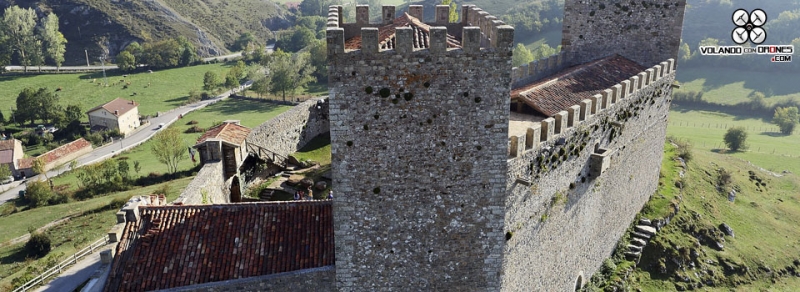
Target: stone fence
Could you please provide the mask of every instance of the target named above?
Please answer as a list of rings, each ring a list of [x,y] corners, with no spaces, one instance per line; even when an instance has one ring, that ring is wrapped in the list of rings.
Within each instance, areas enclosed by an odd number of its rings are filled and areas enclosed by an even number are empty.
[[[564,133],[568,128],[576,127],[590,117],[597,114],[601,111],[611,107],[620,101],[632,96],[635,92],[644,88],[674,72],[676,63],[673,59],[669,59],[630,78],[605,90],[589,99],[585,99],[578,105],[574,105],[552,117],[543,120],[540,124],[528,128],[526,135],[513,136],[509,138],[509,156],[513,158],[522,156],[523,152],[537,148],[545,142],[559,138],[559,134]]]
[[[257,146],[266,149],[283,157],[287,157],[298,150],[318,135],[328,132],[330,127],[328,116],[328,102],[327,97],[320,97],[307,100],[295,106],[291,109],[269,120],[254,128],[246,138],[247,144]],[[258,153],[251,153],[253,155],[257,155],[264,160],[272,160],[272,157],[263,157]]]
[[[214,162],[206,162],[196,176],[173,203],[177,205],[189,205],[212,204],[231,203],[228,195],[229,191],[225,189],[226,183],[224,179],[223,166],[223,162],[218,161]]]

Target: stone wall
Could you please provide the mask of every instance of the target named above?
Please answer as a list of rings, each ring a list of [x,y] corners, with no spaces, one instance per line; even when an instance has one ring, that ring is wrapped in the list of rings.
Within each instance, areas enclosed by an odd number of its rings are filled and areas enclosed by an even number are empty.
[[[312,139],[321,134],[328,132],[330,127],[328,119],[328,106],[327,97],[310,99],[295,106],[291,109],[263,123],[252,130],[246,139],[248,145],[262,147],[285,157],[297,151]],[[248,152],[252,154],[259,154],[249,146]],[[272,159],[267,157],[260,157],[265,160]]]
[[[543,121],[541,126],[530,128],[529,135],[511,137],[507,179],[508,196],[506,202],[503,291],[573,291],[579,278],[582,283],[586,283],[613,251],[617,242],[639,210],[656,190],[663,151],[672,83],[675,77],[674,62],[670,60],[625,81],[567,111],[557,114],[561,122],[560,135],[553,132],[556,119],[550,118]],[[599,165],[602,161],[601,157],[607,157],[605,165]],[[566,121],[572,120],[571,128]],[[594,154],[605,151],[602,155]]]
[[[617,53],[644,66],[649,67],[669,58],[677,58],[686,0],[611,1],[598,1],[566,0],[562,37],[562,50],[574,53],[578,64]]]
[[[179,197],[174,202],[174,204],[193,205],[203,204],[203,193],[205,193],[206,199],[206,204],[213,204],[230,203],[229,191],[226,187],[223,170],[223,162],[219,161],[206,162],[195,177],[183,191]]]
[[[502,231],[504,207],[509,108],[510,64],[513,29],[478,9],[469,10],[467,22],[476,26],[462,28],[464,36],[461,49],[446,49],[446,27],[431,28],[429,49],[413,50],[411,28],[397,28],[395,50],[381,50],[378,45],[378,31],[373,28],[362,28],[362,49],[353,51],[344,49],[345,28],[338,27],[337,7],[332,7],[327,30],[329,70],[332,164],[333,183],[337,194],[334,204],[336,251],[336,283],[339,290],[467,291],[484,290],[499,290],[504,241]],[[481,32],[493,38],[488,46],[481,46]]]
[[[326,267],[303,270],[277,274],[232,280],[208,283],[162,290],[159,291],[178,292],[215,292],[238,291],[317,291],[321,292],[334,291],[334,286],[335,268],[331,266]]]
[[[573,54],[562,51],[557,54],[516,67],[512,68],[512,88],[516,88],[533,83],[535,81],[553,74],[573,65],[575,65],[573,61]]]

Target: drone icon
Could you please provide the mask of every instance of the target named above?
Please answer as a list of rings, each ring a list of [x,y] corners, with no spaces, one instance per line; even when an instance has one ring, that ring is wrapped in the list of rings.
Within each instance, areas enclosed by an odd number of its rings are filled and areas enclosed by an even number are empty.
[[[733,12],[732,18],[733,22],[737,27],[732,31],[732,40],[737,44],[743,44],[749,41],[755,44],[762,44],[766,39],[766,32],[762,26],[767,22],[767,14],[761,9],[754,9],[751,13],[744,9],[739,9]]]

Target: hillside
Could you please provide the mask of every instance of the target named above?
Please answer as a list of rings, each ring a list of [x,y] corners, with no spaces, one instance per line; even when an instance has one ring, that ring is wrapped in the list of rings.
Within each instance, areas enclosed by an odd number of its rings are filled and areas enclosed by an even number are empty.
[[[0,8],[6,8],[12,3],[24,7],[33,7],[41,16],[52,11],[60,17],[60,29],[68,41],[64,65],[79,65],[87,63],[84,49],[88,51],[90,62],[97,62],[101,55],[106,54],[112,58],[123,48],[132,41],[155,41],[183,36],[193,42],[202,56],[209,56],[228,53],[227,47],[243,32],[250,32],[262,41],[273,36],[272,31],[287,28],[290,23],[287,19],[290,15],[279,5],[273,2],[260,0],[153,0],[142,1],[122,0],[56,0],[18,1],[0,0]]]

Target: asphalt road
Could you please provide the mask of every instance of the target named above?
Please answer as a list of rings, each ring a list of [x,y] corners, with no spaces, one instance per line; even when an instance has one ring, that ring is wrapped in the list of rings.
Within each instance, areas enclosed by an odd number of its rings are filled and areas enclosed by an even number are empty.
[[[79,166],[98,162],[108,158],[119,152],[132,148],[146,141],[162,129],[156,129],[160,123],[164,123],[164,129],[177,120],[180,115],[184,115],[189,112],[199,109],[228,97],[233,91],[227,91],[213,99],[207,100],[176,108],[157,117],[151,118],[148,125],[143,125],[132,134],[125,138],[95,149],[91,152],[77,159]],[[17,197],[20,190],[26,189],[26,185],[24,182],[0,194],[0,205]],[[63,172],[70,169],[67,165],[58,170],[52,170],[47,172],[47,177],[54,177]],[[253,83],[249,81],[239,88],[247,88]],[[44,179],[43,174],[36,177],[26,179],[31,180],[39,178]]]

